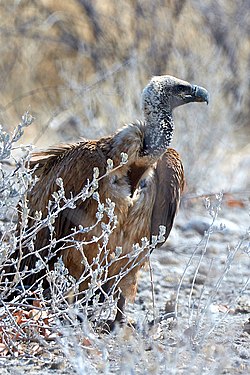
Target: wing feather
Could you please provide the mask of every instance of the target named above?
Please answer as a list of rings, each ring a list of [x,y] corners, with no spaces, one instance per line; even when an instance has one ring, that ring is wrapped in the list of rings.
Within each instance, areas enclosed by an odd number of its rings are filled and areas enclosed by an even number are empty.
[[[184,187],[184,172],[182,163],[179,154],[173,149],[169,148],[158,161],[155,168],[155,174],[156,196],[153,209],[151,221],[151,235],[158,235],[160,225],[164,225],[166,228],[165,240],[167,239],[172,228],[175,216],[178,210],[180,202],[180,197]]]
[[[39,179],[27,196],[30,216],[28,227],[31,228],[34,223],[35,212],[40,211],[44,219],[48,213],[48,202],[52,197],[52,193],[59,190],[55,180],[59,177],[63,179],[66,198],[79,193],[86,183],[87,179],[92,179],[93,171],[93,167],[98,167],[101,175],[105,172],[106,164],[106,158],[97,147],[96,141],[83,141],[78,144],[64,145],[33,154],[30,164],[31,169],[36,166],[35,174]],[[59,214],[54,223],[56,238],[60,239],[72,233],[72,228],[76,227],[79,225],[86,226],[90,225],[91,221],[95,221],[95,212],[91,217],[91,213],[95,210],[88,210],[88,207],[91,203],[89,199],[84,202],[78,202],[76,209],[65,209]],[[35,238],[35,248],[39,253],[42,259],[46,259],[49,254],[48,246],[50,242],[50,235],[48,226],[37,231]],[[30,253],[30,248],[26,245],[22,247],[22,257],[19,270],[22,271],[26,268],[29,270],[34,268],[38,259],[34,253]],[[44,275],[44,269],[43,271],[31,274],[26,278],[25,283],[30,286],[37,280]],[[59,242],[58,245],[53,251],[55,255],[53,259],[53,253],[48,263],[51,269],[58,255],[57,248],[61,246]],[[12,257],[19,260],[20,254],[19,245]],[[5,273],[16,272],[12,267],[6,267]],[[22,230],[20,222],[18,224],[17,233]]]

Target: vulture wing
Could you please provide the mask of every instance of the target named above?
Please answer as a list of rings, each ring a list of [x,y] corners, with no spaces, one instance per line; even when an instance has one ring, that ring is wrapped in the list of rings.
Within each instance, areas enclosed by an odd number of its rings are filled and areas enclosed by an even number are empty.
[[[57,191],[58,187],[56,183],[57,178],[62,178],[65,191],[65,196],[68,198],[76,196],[84,187],[88,180],[92,181],[93,171],[94,167],[98,167],[101,175],[105,174],[106,164],[106,158],[97,145],[95,141],[84,141],[78,144],[67,145],[34,154],[31,160],[31,167],[38,166],[35,173],[40,179],[33,188],[28,198],[30,208],[36,210],[41,211],[43,215],[47,214],[47,208],[48,202],[51,198],[53,192]],[[72,224],[70,228],[80,224],[84,226],[83,217],[79,218],[74,209],[72,212]],[[68,232],[67,227],[68,223],[65,228],[64,224],[62,228],[57,227],[57,237],[60,238]],[[88,200],[81,204],[81,210],[86,211]],[[68,210],[67,217],[69,212]]]
[[[159,226],[163,224],[166,228],[165,240],[168,238],[180,203],[180,197],[184,187],[184,172],[182,163],[179,154],[173,149],[169,148],[158,161],[155,168],[155,177],[156,195],[152,214],[151,225],[151,235],[159,235]],[[157,245],[161,247],[161,244]]]
[[[33,218],[36,211],[41,211],[43,219],[47,217],[48,211],[48,203],[51,198],[53,193],[59,189],[56,183],[57,178],[62,178],[64,184],[65,194],[66,198],[77,195],[86,184],[87,179],[92,180],[93,172],[93,167],[98,167],[101,175],[105,172],[106,166],[106,158],[100,150],[95,141],[83,141],[78,144],[68,145],[64,145],[42,152],[34,153],[30,163],[30,168],[37,167],[35,173],[39,180],[28,194],[29,208],[29,220],[28,227],[32,227],[35,222]],[[58,216],[54,224],[56,238],[60,239],[68,235],[72,234],[72,228],[76,227],[81,224],[82,226],[87,227],[95,222],[96,203],[88,199],[85,201],[78,201],[75,209],[66,208]],[[37,231],[35,238],[35,249],[38,250],[42,259],[46,258],[49,254],[48,246],[50,242],[50,234],[47,226]],[[19,266],[21,270],[34,268],[38,259],[34,254],[30,254],[29,248],[23,245],[22,250],[22,259]],[[25,283],[31,285],[38,279],[43,276],[44,272],[40,272],[31,274],[26,278]],[[49,263],[51,268],[57,257],[51,258],[54,254],[51,254]],[[22,228],[19,223],[18,230],[22,239]],[[19,247],[13,257],[17,259],[19,256]],[[5,272],[14,272],[11,268]],[[53,252],[58,255],[55,248]],[[90,204],[91,210],[88,209]]]

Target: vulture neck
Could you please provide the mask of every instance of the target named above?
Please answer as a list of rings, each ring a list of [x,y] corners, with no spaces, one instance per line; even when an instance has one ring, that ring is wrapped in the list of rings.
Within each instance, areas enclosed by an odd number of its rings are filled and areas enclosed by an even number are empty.
[[[170,144],[172,140],[174,129],[174,124],[171,112],[161,111],[156,115],[155,113],[151,114],[145,116],[145,124],[144,147],[144,154],[155,157],[159,157],[165,152],[167,148]]]

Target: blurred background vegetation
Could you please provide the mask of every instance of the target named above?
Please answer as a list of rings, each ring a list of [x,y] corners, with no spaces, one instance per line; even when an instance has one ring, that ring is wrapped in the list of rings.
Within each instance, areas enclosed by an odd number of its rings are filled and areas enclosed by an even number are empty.
[[[249,0],[153,0],[113,0],[105,1],[71,0],[67,1],[49,0],[0,0],[0,47],[1,51],[0,68],[0,123],[7,129],[11,131],[27,109],[37,118],[33,125],[27,129],[23,141],[43,148],[56,143],[77,140],[79,136],[94,138],[109,134],[126,122],[131,122],[141,117],[140,106],[140,93],[152,75],[170,74],[208,88],[212,100],[208,107],[195,104],[178,109],[175,114],[176,130],[173,146],[181,153],[186,171],[188,191],[192,192],[245,191],[250,188],[250,149],[249,145],[250,135],[250,4]]]

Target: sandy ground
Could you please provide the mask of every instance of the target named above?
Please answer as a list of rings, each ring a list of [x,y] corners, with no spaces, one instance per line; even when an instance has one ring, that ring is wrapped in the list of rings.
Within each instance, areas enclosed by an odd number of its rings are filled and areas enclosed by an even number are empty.
[[[177,217],[175,226],[166,244],[152,254],[151,265],[153,272],[154,298],[154,309],[152,299],[152,286],[149,269],[142,271],[139,283],[138,293],[135,304],[127,306],[128,317],[138,323],[136,330],[121,331],[98,338],[106,348],[99,366],[97,358],[89,356],[80,358],[77,343],[66,353],[67,361],[53,345],[51,358],[44,361],[42,357],[25,361],[0,359],[0,374],[80,374],[91,373],[83,358],[93,359],[93,373],[146,374],[175,374],[250,374],[250,289],[247,285],[250,270],[249,247],[249,237],[246,233],[249,227],[249,209],[246,201],[234,200],[230,202],[223,200],[218,216],[210,233],[209,229],[213,220],[204,206],[202,199],[184,202]],[[179,287],[178,310],[178,320],[171,317]],[[157,322],[154,327],[148,328],[147,322],[151,322],[155,315]],[[216,206],[217,202],[213,197],[212,204]],[[204,230],[209,232],[209,236],[204,236]],[[104,371],[104,363],[109,364]],[[167,320],[166,313],[170,314]]]

